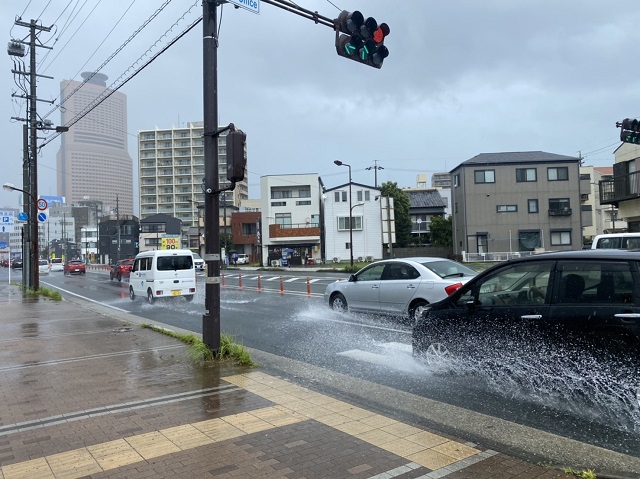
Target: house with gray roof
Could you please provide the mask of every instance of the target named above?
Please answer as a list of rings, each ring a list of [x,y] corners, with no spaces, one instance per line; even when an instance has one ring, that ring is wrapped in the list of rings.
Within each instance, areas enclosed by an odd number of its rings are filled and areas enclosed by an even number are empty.
[[[412,223],[412,235],[418,243],[429,243],[429,225],[433,216],[439,216],[444,217],[447,204],[445,200],[441,195],[439,190],[435,188],[408,188],[403,190],[408,194],[410,203],[409,206],[409,213]]]
[[[505,259],[511,255],[527,254],[544,251],[581,249],[583,242],[582,234],[583,218],[581,212],[581,192],[589,193],[588,181],[581,183],[580,168],[580,158],[539,151],[516,152],[483,153],[463,162],[452,170],[452,198],[454,254],[461,256],[466,253],[472,254],[472,258]]]

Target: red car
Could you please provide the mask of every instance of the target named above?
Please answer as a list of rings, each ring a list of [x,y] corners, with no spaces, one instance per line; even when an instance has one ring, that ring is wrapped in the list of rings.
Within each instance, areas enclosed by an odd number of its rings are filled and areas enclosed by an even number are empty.
[[[86,269],[85,264],[80,260],[70,260],[65,263],[64,268],[64,275],[77,274],[86,274]]]
[[[110,276],[110,280],[113,280],[115,278],[120,282],[124,276],[129,276],[134,263],[134,259],[127,259],[125,260],[121,260],[117,262],[111,267]]]

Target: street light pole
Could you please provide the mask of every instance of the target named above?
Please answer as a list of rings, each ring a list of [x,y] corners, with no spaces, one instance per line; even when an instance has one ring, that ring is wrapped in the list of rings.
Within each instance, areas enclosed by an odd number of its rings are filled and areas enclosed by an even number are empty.
[[[351,165],[345,163],[339,160],[335,160],[334,163],[338,166],[347,166],[349,173],[349,210],[350,208],[349,217],[349,230],[350,240],[349,244],[350,254],[350,264],[352,267],[354,263],[353,256],[353,236],[352,213],[352,186]]]

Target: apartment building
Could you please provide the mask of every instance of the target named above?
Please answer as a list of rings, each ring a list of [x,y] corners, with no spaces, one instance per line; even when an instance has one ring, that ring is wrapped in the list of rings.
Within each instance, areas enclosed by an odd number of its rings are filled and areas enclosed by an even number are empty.
[[[580,168],[581,175],[589,181],[589,192],[581,194],[583,212],[587,212],[591,214],[592,220],[590,224],[583,224],[583,234],[585,243],[590,243],[596,235],[607,233],[627,231],[627,222],[619,215],[618,208],[611,204],[603,204],[600,202],[599,185],[601,181],[613,178],[613,167],[604,167],[584,166]]]
[[[90,111],[75,123],[69,131],[60,136],[61,145],[57,155],[57,194],[66,198],[66,204],[74,204],[81,200],[89,198],[96,201],[102,201],[107,211],[119,207],[119,213],[133,215],[133,162],[128,152],[127,111],[127,99],[125,94],[108,89],[106,83],[108,77],[102,73],[86,72],[81,74],[85,81],[63,80],[60,85],[62,102],[61,115],[61,125],[66,125],[85,112]],[[106,96],[110,95],[96,107],[90,109]]]
[[[452,187],[454,254],[473,253],[482,255],[498,252],[529,252],[545,250],[563,250],[580,249],[582,245],[582,226],[590,220],[590,215],[585,215],[584,222],[581,210],[581,193],[588,193],[588,181],[580,181],[580,159],[541,151],[517,152],[483,153],[465,161],[452,170]]]
[[[261,233],[262,259],[264,265],[278,264],[289,265],[304,265],[308,259],[321,259],[320,212],[320,189],[319,176],[315,174],[291,174],[288,175],[261,176],[261,202],[262,206],[261,217]]]
[[[615,160],[612,177],[602,179],[599,183],[599,189],[600,203],[617,209],[617,216],[626,220],[629,232],[640,232],[640,146],[628,143],[622,143],[614,152]],[[616,230],[620,227],[616,225]]]
[[[198,227],[198,206],[204,204],[204,194],[202,188],[205,173],[204,156],[204,122],[188,122],[185,127],[173,127],[164,129],[142,130],[138,132],[138,145],[140,192],[140,216],[141,220],[157,214],[170,215],[180,220],[186,229]],[[248,198],[248,181],[246,177],[243,181],[236,184],[234,191],[223,192],[220,196],[221,211],[224,207],[224,218],[220,216],[220,224],[230,224],[230,216],[241,200]],[[226,131],[218,136],[217,146],[218,152],[220,188],[230,185],[226,179]]]

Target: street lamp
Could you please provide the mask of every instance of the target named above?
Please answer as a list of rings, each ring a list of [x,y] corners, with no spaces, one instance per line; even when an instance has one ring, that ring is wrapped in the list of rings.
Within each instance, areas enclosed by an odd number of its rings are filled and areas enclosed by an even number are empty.
[[[35,239],[37,235],[33,239],[33,222],[38,220],[32,217],[32,211],[29,207],[29,221],[27,229],[27,236],[24,235],[24,228],[22,229],[23,233],[23,284],[25,288],[38,289],[39,285],[38,252],[38,245]],[[18,191],[29,197],[35,210],[36,201],[35,197],[28,191],[16,187],[11,183],[4,183],[2,188],[8,191]]]
[[[349,245],[350,253],[350,264],[352,267],[354,263],[353,256],[353,236],[352,213],[353,208],[352,203],[352,186],[351,165],[345,163],[339,160],[335,160],[334,164],[338,166],[344,166],[348,167],[349,173],[349,210],[350,208],[349,217],[349,229],[350,241]]]

